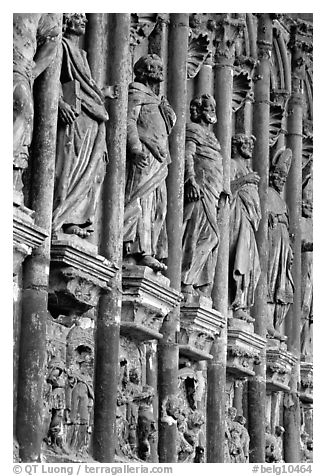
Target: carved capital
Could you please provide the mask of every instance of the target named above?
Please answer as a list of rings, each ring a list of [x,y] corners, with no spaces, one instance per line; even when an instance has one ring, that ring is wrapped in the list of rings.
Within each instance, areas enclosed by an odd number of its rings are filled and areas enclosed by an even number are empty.
[[[292,88],[293,92],[299,92],[302,88],[302,81],[305,79],[306,69],[310,67],[312,59],[313,42],[312,31],[312,24],[302,20],[297,20],[291,25],[289,47],[292,53]]]
[[[228,14],[224,14],[220,20],[216,22],[214,26],[215,30],[215,37],[213,42],[216,48],[215,55],[215,62],[218,64],[222,64],[230,62],[233,63],[235,55],[235,50],[236,42],[243,34],[244,29],[246,25],[245,19],[242,15],[237,18],[233,18]]]
[[[131,16],[130,39],[130,47],[132,51],[143,41],[151,34],[154,29],[156,25],[157,19],[157,15],[154,13],[132,13]],[[164,17],[161,15],[158,20],[162,23],[163,20],[166,21]]]

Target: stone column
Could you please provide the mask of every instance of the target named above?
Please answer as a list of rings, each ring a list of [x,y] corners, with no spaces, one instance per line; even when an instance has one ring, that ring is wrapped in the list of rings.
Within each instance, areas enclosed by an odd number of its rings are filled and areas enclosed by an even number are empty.
[[[181,285],[182,234],[183,216],[184,157],[185,145],[186,103],[187,99],[186,84],[186,70],[189,20],[187,14],[171,14],[169,29],[168,98],[177,116],[177,121],[170,136],[170,144],[171,162],[167,179],[167,194],[168,200],[167,223],[167,229],[169,245],[168,250],[168,267],[167,276],[170,280],[170,286],[180,292]],[[159,398],[159,409],[162,410],[162,404],[177,393],[178,347],[176,340],[176,333],[179,329],[180,307],[179,304],[164,320],[161,330],[163,337],[158,346]],[[171,425],[166,421],[162,421],[160,414],[159,427],[159,435],[158,450],[160,462],[177,462],[176,441],[177,431],[175,423]]]
[[[195,96],[200,96],[206,93],[212,94],[213,84],[214,75],[213,74],[213,66],[212,61],[209,59],[204,62],[196,78],[195,91]]]
[[[104,86],[106,73],[107,61],[108,37],[109,33],[108,20],[108,13],[91,13],[86,15],[88,21],[86,31],[86,38],[85,38],[88,62],[92,73],[92,76],[98,86]]]
[[[230,170],[232,127],[233,66],[235,55],[235,41],[238,32],[242,25],[240,20],[231,19],[225,14],[217,27],[216,33],[215,82],[215,94],[217,116],[218,120],[216,130],[216,134],[221,146],[223,159],[224,189],[228,190],[230,186]],[[226,356],[227,352],[227,331],[226,326],[221,332],[220,336],[214,343],[210,353],[214,356],[208,363],[207,368],[207,463],[224,463],[225,413]],[[228,304],[228,273],[229,251],[229,202],[221,198],[220,203],[219,223],[220,239],[214,285],[212,295],[213,307],[220,312],[223,316],[227,316]]]
[[[109,162],[104,183],[103,198],[103,225],[100,249],[101,255],[117,264],[120,269],[112,283],[112,291],[101,296],[97,321],[96,335],[95,388],[93,450],[95,459],[100,462],[114,462],[115,448],[115,432],[119,355],[119,342],[122,298],[121,285],[121,274],[123,229],[125,174],[126,135],[128,91],[130,14],[111,14],[109,24],[109,46],[108,51],[110,60],[108,83],[112,85],[116,84],[120,85],[120,94],[118,99],[110,101],[108,111],[110,116],[107,133],[107,139]]]
[[[162,60],[165,66],[168,64],[168,34],[169,14],[165,13],[158,13],[157,18],[156,25],[152,33],[150,34],[148,42],[148,54],[157,54]],[[163,84],[164,90],[164,94],[166,94],[167,82],[167,67],[165,67],[163,73],[164,75],[164,80]]]
[[[305,52],[312,50],[312,31],[306,31],[306,22],[299,21],[293,27],[290,44],[292,48],[292,89],[288,107],[288,127],[287,146],[292,149],[293,158],[287,182],[287,189],[286,198],[289,209],[290,225],[290,233],[293,237],[292,247],[294,254],[292,272],[295,290],[293,304],[290,308],[286,318],[286,333],[288,337],[288,349],[297,359],[292,371],[290,382],[290,393],[284,397],[284,445],[285,461],[289,463],[300,462],[300,404],[297,390],[300,379],[300,359],[301,297],[301,229],[300,225],[301,215],[302,183],[302,130],[303,108],[303,83],[305,72]]]
[[[253,160],[253,168],[260,175],[259,192],[262,216],[256,236],[260,260],[261,274],[256,290],[253,312],[255,320],[255,333],[265,338],[266,334],[267,288],[268,246],[267,235],[268,231],[267,224],[267,195],[269,179],[269,145],[270,85],[270,61],[272,45],[272,17],[268,14],[260,14],[258,18],[257,47],[258,62],[254,74],[253,133],[257,140],[255,146]],[[250,462],[265,462],[265,420],[266,386],[265,376],[266,370],[266,349],[262,348],[260,355],[261,363],[255,366],[255,376],[249,379],[248,384],[248,429],[250,437]]]
[[[18,442],[20,446],[20,457],[23,462],[34,462],[39,461],[42,441],[43,388],[45,382],[46,338],[46,324],[48,300],[49,267],[50,259],[50,243],[54,181],[58,105],[59,91],[59,79],[61,63],[61,47],[56,57],[47,69],[37,78],[34,90],[34,127],[31,157],[33,163],[29,206],[35,211],[35,224],[49,233],[43,244],[34,250],[24,263],[24,286],[22,298],[22,307],[17,406],[17,425],[16,429]]]

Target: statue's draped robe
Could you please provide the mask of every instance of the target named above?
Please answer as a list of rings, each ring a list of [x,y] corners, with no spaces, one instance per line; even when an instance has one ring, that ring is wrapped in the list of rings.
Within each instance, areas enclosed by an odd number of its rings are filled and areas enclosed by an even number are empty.
[[[167,258],[167,240],[165,224],[167,205],[167,196],[165,180],[168,172],[168,165],[170,158],[168,144],[168,137],[176,119],[174,112],[166,100],[162,100],[149,88],[141,83],[135,82],[129,85],[127,132],[127,152],[125,202],[124,227],[124,236],[123,241],[130,243],[130,253],[154,256],[159,259]],[[145,153],[150,163],[143,169],[139,169],[133,164],[131,151],[137,150]]]
[[[63,59],[61,75],[61,84],[67,83],[74,80],[80,84],[80,93],[81,111],[79,115],[71,125],[63,125],[59,123],[58,129],[54,200],[53,225],[53,232],[60,231],[63,225],[77,225],[82,228],[88,227],[91,232],[100,190],[105,172],[107,154],[105,138],[105,123],[108,119],[108,115],[104,106],[104,97],[92,78],[85,52],[77,47],[68,38],[63,38]]]
[[[231,300],[235,299],[235,284],[237,281],[242,293],[240,308],[248,308],[252,306],[254,299],[254,292],[257,285],[261,270],[258,251],[255,236],[261,217],[260,201],[258,191],[258,186],[252,183],[245,183],[240,180],[252,171],[246,163],[245,159],[240,158],[231,160],[231,183],[232,199],[230,207],[230,246],[229,250],[230,256],[229,264],[230,270],[230,278]]]
[[[223,187],[223,170],[222,157],[220,153],[220,145],[214,134],[207,129],[196,123],[188,123],[186,129],[185,185],[190,177],[194,177],[200,189],[200,199],[193,202],[185,203],[184,210],[183,237],[182,250],[183,254],[182,269],[182,283],[196,287],[204,286],[213,282],[219,239],[219,234],[217,224],[217,213],[219,197]]]
[[[48,39],[56,40],[61,32],[59,19],[59,15],[55,14],[27,13],[21,14],[16,12],[13,16],[13,139],[14,167],[18,169],[23,169],[27,167],[28,154],[29,154],[28,148],[31,144],[32,136],[34,111],[32,90],[34,81],[33,74],[34,61],[33,60],[38,46]]]
[[[305,251],[300,255],[302,256],[301,273],[302,316],[301,341],[301,355],[306,357],[308,356],[312,357],[312,343],[313,305],[313,251]],[[301,221],[302,235],[302,241],[308,243],[313,243],[313,237],[312,218],[302,217]]]
[[[274,327],[278,327],[283,322],[290,305],[293,301],[294,285],[290,269],[293,254],[290,243],[289,226],[288,213],[286,204],[277,191],[273,188],[269,186],[267,203],[269,216],[268,237],[269,250],[268,261],[268,272],[267,276],[268,284],[268,303],[273,304],[274,308],[273,314],[274,320]]]

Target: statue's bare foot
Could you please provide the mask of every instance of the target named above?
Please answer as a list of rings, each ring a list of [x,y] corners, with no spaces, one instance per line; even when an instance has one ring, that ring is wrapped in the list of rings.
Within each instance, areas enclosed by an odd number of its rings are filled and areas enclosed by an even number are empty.
[[[286,342],[287,340],[287,336],[285,336],[278,331],[269,327],[268,329],[267,327],[267,337],[271,339],[275,339],[280,341],[281,342]]]
[[[193,285],[182,284],[182,292],[183,294],[192,295],[197,295],[197,294],[194,289]]]
[[[207,284],[196,288],[196,290],[198,293],[198,294],[208,298],[211,298],[212,286],[212,284]]]
[[[64,233],[69,234],[74,234],[80,237],[81,238],[85,238],[91,234],[91,233],[89,230],[85,229],[82,228],[77,225],[70,225],[64,229]]]
[[[167,270],[167,266],[159,261],[155,258],[151,256],[147,255],[144,255],[140,260],[138,264],[142,266],[147,266],[154,270],[152,271],[158,272]]]

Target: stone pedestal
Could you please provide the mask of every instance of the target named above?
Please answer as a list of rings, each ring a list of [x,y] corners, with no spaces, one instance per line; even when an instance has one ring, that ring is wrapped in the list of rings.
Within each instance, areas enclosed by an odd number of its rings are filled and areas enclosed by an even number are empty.
[[[282,391],[289,392],[290,390],[289,384],[291,375],[292,368],[296,361],[296,358],[288,351],[285,343],[282,343],[275,339],[267,339],[266,364],[266,389],[269,391]]]
[[[254,368],[254,364],[260,363],[260,357],[259,359],[260,350],[266,345],[266,340],[257,334],[254,333],[254,325],[245,321],[233,318],[228,321],[227,357],[227,372],[237,378],[241,378],[255,375]]]
[[[182,303],[180,311],[180,332],[178,337],[179,349],[179,355],[186,357],[193,361],[211,360],[210,350],[215,338],[220,335],[220,331],[225,325],[225,321],[220,312],[213,309],[211,300],[203,297],[198,297],[189,302]]]
[[[36,248],[42,244],[48,235],[44,229],[35,225],[33,217],[34,212],[27,208],[21,205],[14,204],[13,213],[13,274],[16,275],[22,263],[27,256],[31,254],[33,249]]]
[[[80,315],[97,305],[99,294],[101,290],[106,291],[110,291],[110,281],[118,270],[117,266],[109,261],[105,258],[97,254],[97,248],[75,236],[61,237],[51,242],[51,259],[49,289],[49,309],[54,317],[61,314],[66,315]]]
[[[120,333],[126,336],[139,341],[146,341],[155,339],[160,340],[163,336],[159,331],[165,316],[181,301],[182,295],[178,292],[170,287],[170,283],[169,279],[154,271],[148,267],[125,264],[123,268],[122,284],[123,294],[122,313]]]
[[[300,400],[304,403],[313,403],[313,362],[301,362],[300,367]]]

